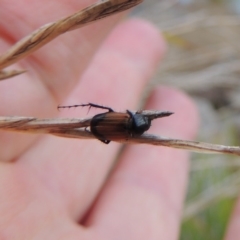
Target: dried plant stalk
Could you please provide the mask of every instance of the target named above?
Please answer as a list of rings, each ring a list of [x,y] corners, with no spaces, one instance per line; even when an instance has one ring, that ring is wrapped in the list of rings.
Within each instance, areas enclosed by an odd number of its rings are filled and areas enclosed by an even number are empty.
[[[24,132],[33,133],[46,133],[68,138],[89,139],[97,139],[91,132],[85,130],[86,127],[90,126],[91,118],[81,119],[39,119],[31,117],[0,117],[0,129],[5,130]],[[229,146],[206,143],[201,142],[167,138],[165,137],[157,136],[146,133],[140,136],[130,136],[128,140],[125,139],[119,140],[119,142],[131,144],[148,144],[189,150],[194,152],[205,153],[217,153],[230,154],[240,156],[240,147],[236,146]],[[146,111],[141,112],[147,116],[160,113],[157,111]]]
[[[51,133],[51,131],[55,130],[59,130],[79,128],[85,128],[89,126],[90,124],[91,118],[81,119],[39,119],[32,117],[0,117],[0,129],[14,131],[20,131],[38,133]]]
[[[27,71],[25,70],[9,70],[7,71],[0,71],[0,80],[2,80],[10,78],[21,74]]]
[[[38,49],[58,36],[68,31],[76,29],[92,22],[109,16],[125,10],[130,8],[142,2],[142,0],[101,0],[101,1],[86,8],[72,15],[52,23],[49,23],[36,30],[29,35],[25,37],[18,42],[14,45],[5,53],[0,57],[0,70],[16,62],[30,54]],[[0,75],[0,80],[3,79]]]
[[[168,147],[183,149],[201,153],[218,153],[231,154],[235,155],[240,156],[240,147],[236,146],[229,146],[214,144],[207,143],[195,141],[184,140],[178,139],[174,139],[147,134],[143,134],[144,139],[133,137],[134,143],[145,143],[155,145],[167,146]]]

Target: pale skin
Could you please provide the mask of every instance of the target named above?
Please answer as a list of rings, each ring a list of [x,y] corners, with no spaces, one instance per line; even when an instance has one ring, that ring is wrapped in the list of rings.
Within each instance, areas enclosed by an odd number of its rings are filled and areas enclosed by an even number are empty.
[[[97,140],[74,140],[48,136],[8,133],[2,132],[0,136],[0,157],[2,161],[0,168],[0,239],[43,239],[47,240],[74,239],[129,239],[133,240],[178,239],[182,211],[188,178],[188,164],[189,154],[185,151],[145,145],[129,145],[119,155],[120,145],[112,142],[106,145]],[[0,82],[1,115],[12,115],[46,117],[77,117],[86,115],[87,110],[79,109],[57,112],[57,106],[65,101],[69,104],[75,104],[91,102],[106,105],[116,110],[135,109],[145,87],[148,83],[165,51],[165,44],[157,28],[142,20],[129,20],[116,25],[123,15],[120,14],[67,34],[55,40],[17,66],[28,69],[28,73],[12,79]],[[4,51],[17,40],[44,24],[70,14],[92,3],[90,0],[80,1],[75,0],[49,1],[16,1],[1,1],[0,14],[0,33],[2,37],[0,43],[0,52]],[[154,121],[150,131],[156,134],[193,140],[197,130],[198,120],[196,108],[189,97],[179,91],[165,87],[158,87],[152,93],[145,107],[147,109],[161,109],[175,112],[174,116]],[[226,240],[236,239],[236,235],[240,235],[240,229],[236,224],[240,214],[235,213]],[[109,36],[109,31],[115,29]],[[99,46],[104,39],[104,45]]]

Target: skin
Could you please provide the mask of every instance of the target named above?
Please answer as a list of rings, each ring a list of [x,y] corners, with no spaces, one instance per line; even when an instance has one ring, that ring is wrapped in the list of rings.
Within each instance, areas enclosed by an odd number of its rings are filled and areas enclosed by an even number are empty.
[[[126,146],[119,154],[122,145],[112,142],[108,146],[96,140],[72,140],[58,137],[2,132],[0,136],[0,216],[0,239],[52,239],[116,239],[152,239],[177,239],[188,178],[188,164],[189,152],[168,148],[143,145]],[[159,31],[148,22],[138,19],[128,20],[117,24],[124,14],[118,15],[99,21],[84,28],[63,35],[15,66],[26,69],[27,73],[12,79],[0,82],[1,115],[11,115],[45,117],[84,117],[88,110],[82,109],[56,111],[59,104],[75,104],[91,102],[108,106],[116,110],[135,109],[143,91],[157,67],[166,47]],[[16,1],[2,1],[0,9],[0,33],[2,37],[0,43],[0,52],[5,51],[16,41],[35,29],[44,24],[70,14],[94,2],[92,1],[62,0]],[[188,139],[194,138],[198,124],[197,111],[190,98],[179,91],[168,87],[158,87],[152,93],[146,104],[145,109],[161,109],[176,112],[171,117],[153,121],[150,132],[167,136]],[[232,239],[230,232],[226,239]],[[89,113],[94,115],[94,109]]]

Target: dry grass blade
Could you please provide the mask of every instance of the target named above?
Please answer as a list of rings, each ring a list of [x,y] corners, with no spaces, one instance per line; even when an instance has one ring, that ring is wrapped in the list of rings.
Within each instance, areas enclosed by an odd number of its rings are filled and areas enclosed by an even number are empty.
[[[84,26],[89,23],[109,16],[125,10],[130,8],[142,2],[142,0],[101,0],[101,1],[86,8],[72,15],[55,22],[47,24],[36,30],[18,42],[12,47],[4,54],[0,58],[0,70],[16,62],[30,54],[38,49],[58,36],[68,31]]]
[[[9,70],[7,71],[0,71],[0,80],[4,80],[10,78],[21,74],[27,71],[25,70]]]
[[[133,137],[134,143],[143,143],[155,145],[159,145],[169,147],[183,149],[195,152],[204,153],[216,153],[231,154],[235,155],[240,156],[240,147],[236,146],[229,146],[214,144],[207,143],[195,141],[191,141],[178,139],[174,139],[147,134],[144,134],[141,136],[145,138],[143,138]]]
[[[76,138],[93,139],[96,137],[90,132],[84,129],[90,125],[91,118],[83,119],[40,119],[28,117],[0,117],[0,129],[5,130],[24,132],[35,133],[45,133],[52,134],[63,137],[72,138]],[[191,151],[203,153],[217,153],[230,154],[240,156],[240,147],[234,146],[228,146],[192,141],[182,140],[178,139],[174,139],[148,134],[144,134],[140,136],[132,136],[127,140],[123,139],[118,142],[133,144],[146,144],[176,148],[189,150]],[[142,113],[147,115],[156,114],[158,112],[150,111],[143,111]]]
[[[51,131],[58,130],[70,129],[79,128],[84,128],[89,126],[91,118],[81,119],[39,119],[32,117],[0,117],[0,129],[14,131],[32,132],[35,133],[51,133]]]

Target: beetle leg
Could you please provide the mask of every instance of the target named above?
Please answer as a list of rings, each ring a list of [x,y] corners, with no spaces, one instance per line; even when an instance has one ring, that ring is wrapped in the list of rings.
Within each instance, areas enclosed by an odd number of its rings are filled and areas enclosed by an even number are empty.
[[[99,105],[97,104],[90,103],[86,104],[82,104],[81,106],[89,106],[89,109],[92,107],[103,109],[105,109],[109,111],[110,112],[114,112],[112,108],[111,110],[111,108]]]
[[[133,112],[132,112],[128,110],[126,110],[130,117],[133,118],[133,114],[134,116]]]
[[[97,138],[97,139],[106,144],[109,144],[110,142],[110,140],[107,140],[103,139],[105,140],[101,139]],[[85,131],[90,133],[92,132],[88,130],[86,126]]]
[[[80,106],[82,107],[89,106],[89,111],[91,107],[99,108],[101,109],[105,109],[109,111],[110,112],[114,112],[112,108],[107,107],[91,103],[87,103],[89,104],[83,104],[73,105],[63,106],[59,106],[57,107],[58,109],[63,108],[71,108],[80,107]]]
[[[109,144],[110,142],[110,140],[105,140],[99,139],[100,141],[106,144]]]

